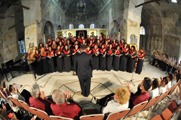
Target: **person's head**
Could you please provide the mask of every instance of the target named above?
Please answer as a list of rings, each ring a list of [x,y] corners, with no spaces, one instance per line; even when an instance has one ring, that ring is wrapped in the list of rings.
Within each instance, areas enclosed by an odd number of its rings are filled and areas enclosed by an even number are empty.
[[[62,46],[62,42],[60,40],[59,45],[60,46]]]
[[[175,71],[173,76],[174,80],[177,80],[177,77],[178,73],[176,72]]]
[[[92,41],[93,37],[93,36],[91,36],[90,38]]]
[[[48,42],[50,42],[50,38],[48,38]]]
[[[80,39],[80,36],[78,36],[78,39]]]
[[[52,37],[52,41],[54,41],[54,37]]]
[[[151,85],[151,79],[147,77],[145,77],[143,81],[141,83],[141,89],[147,91],[150,89]]]
[[[98,44],[100,44],[100,40],[98,38],[97,43]]]
[[[39,54],[39,50],[37,48],[35,51],[35,54]]]
[[[48,44],[46,44],[46,48],[48,48]]]
[[[167,86],[168,81],[167,77],[164,77],[162,83],[162,84],[164,88],[166,84]]]
[[[121,38],[121,42],[123,45],[125,40],[123,38],[122,40]]]
[[[30,90],[31,96],[34,98],[38,98],[40,95],[40,89],[38,84],[36,83],[34,84],[33,84]]]
[[[89,51],[90,50],[90,46],[87,46],[87,50]]]
[[[119,87],[121,88],[117,88],[115,93],[114,98],[118,103],[122,105],[127,103],[129,101],[130,97],[130,93],[127,88],[123,87]]]
[[[127,43],[125,43],[124,46],[124,48],[127,48]]]
[[[41,42],[39,45],[40,48],[44,46],[43,45]]]
[[[85,44],[85,39],[82,40],[83,44]]]
[[[52,51],[52,47],[50,46],[48,47],[49,51]]]
[[[53,41],[53,45],[56,45],[56,41]]]
[[[115,36],[115,39],[117,39],[117,36]]]
[[[15,93],[15,89],[13,85],[9,85],[9,92],[11,93]]]
[[[76,43],[75,48],[76,49],[78,49],[78,45]]]
[[[84,40],[84,36],[82,36],[81,39]]]
[[[144,52],[144,47],[143,47],[139,50],[142,52]]]
[[[64,37],[61,35],[60,38],[61,39]]]
[[[103,43],[101,47],[103,50],[105,46],[104,45]]]
[[[89,37],[89,35],[87,35],[87,40]]]
[[[160,82],[158,78],[155,78],[152,83],[152,89],[156,89],[156,88],[160,87]]]
[[[110,37],[111,36],[107,35],[107,39],[110,39]]]
[[[75,41],[74,45],[75,43],[75,45],[78,44],[78,41]]]
[[[65,46],[65,50],[68,50],[68,46],[66,44]]]
[[[65,97],[63,93],[64,92],[59,91],[61,90],[55,89],[52,94],[52,98],[54,102],[58,105],[65,103]]]
[[[94,49],[97,49],[98,47],[98,45],[96,43],[94,46]]]
[[[45,50],[43,46],[41,49],[41,53],[43,53]]]
[[[120,46],[117,46],[117,50],[120,50]]]
[[[135,51],[135,46],[132,45],[131,48],[132,51]]]
[[[92,40],[90,40],[90,44],[92,44]]]
[[[108,44],[108,40],[106,40],[105,42],[106,46]]]
[[[1,86],[2,88],[6,88],[6,83],[3,81],[1,81]]]
[[[70,43],[70,41],[68,39],[67,42],[68,46]]]
[[[61,47],[58,45],[57,48],[57,50],[60,50]]]
[[[80,46],[80,48],[81,52],[85,52],[87,47],[87,45],[84,45],[84,44]]]
[[[59,42],[59,38],[57,38],[56,41]]]
[[[172,81],[173,77],[173,76],[174,75],[170,74],[167,76],[168,82]]]

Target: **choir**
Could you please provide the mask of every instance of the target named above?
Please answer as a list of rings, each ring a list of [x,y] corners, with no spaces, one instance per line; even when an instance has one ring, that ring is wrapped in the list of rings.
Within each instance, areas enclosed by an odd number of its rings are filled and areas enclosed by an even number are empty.
[[[181,70],[181,60],[179,63],[176,58],[177,57],[172,57],[172,53],[170,56],[163,53],[164,54],[160,53],[160,56],[158,52],[159,51],[157,51],[152,62],[150,63],[154,66],[155,66],[166,73],[166,74],[173,73],[177,70],[179,70],[177,71]]]
[[[66,71],[67,72],[71,71],[74,64],[74,60],[76,55],[81,53],[80,48],[79,50],[80,45],[87,45],[87,48],[86,53],[92,55],[93,61],[93,69],[96,70],[105,70],[109,71],[112,69],[116,71],[120,70],[121,71],[126,71],[131,73],[136,69],[136,74],[137,73],[140,74],[142,70],[143,62],[146,55],[143,48],[141,49],[140,50],[138,54],[137,53],[135,46],[131,46],[131,47],[126,43],[124,39],[122,39],[120,44],[116,36],[112,41],[109,36],[108,34],[107,39],[105,36],[98,39],[97,40],[97,37],[90,36],[92,37],[87,36],[87,38],[82,37],[78,36],[77,38],[75,37],[70,39],[64,38],[61,36],[56,39],[56,41],[53,39],[48,39],[45,46],[41,43],[39,45],[38,49],[37,49],[33,59],[34,59],[35,67],[34,67],[36,74],[40,75],[57,71],[60,72]],[[135,66],[136,61],[138,61],[137,68]]]

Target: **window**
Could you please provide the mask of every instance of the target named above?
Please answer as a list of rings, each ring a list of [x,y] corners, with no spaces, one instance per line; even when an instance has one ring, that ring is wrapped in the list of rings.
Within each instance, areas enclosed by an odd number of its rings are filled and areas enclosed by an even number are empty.
[[[79,29],[83,29],[84,27],[83,23],[82,25],[81,23],[79,26]]]
[[[177,0],[171,0],[173,4],[174,3],[177,3]]]
[[[140,35],[145,35],[145,29],[142,25],[140,28]]]
[[[22,54],[24,54],[26,52],[25,49],[25,45],[24,40],[20,40],[22,41],[18,41],[20,52]]]
[[[69,29],[74,29],[74,25],[73,24],[69,24]]]
[[[90,27],[92,29],[96,28],[95,27],[95,24],[91,24]]]

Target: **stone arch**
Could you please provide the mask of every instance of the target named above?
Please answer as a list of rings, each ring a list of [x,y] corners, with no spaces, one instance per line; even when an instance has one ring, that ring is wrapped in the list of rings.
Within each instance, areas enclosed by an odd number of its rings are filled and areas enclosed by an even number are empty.
[[[104,25],[102,25],[102,29],[105,29],[107,27]]]
[[[45,23],[44,30],[45,38],[46,42],[48,38],[50,38],[54,37],[54,30],[52,22],[48,21]]]
[[[57,30],[61,30],[62,29],[61,25],[58,25],[58,26]]]

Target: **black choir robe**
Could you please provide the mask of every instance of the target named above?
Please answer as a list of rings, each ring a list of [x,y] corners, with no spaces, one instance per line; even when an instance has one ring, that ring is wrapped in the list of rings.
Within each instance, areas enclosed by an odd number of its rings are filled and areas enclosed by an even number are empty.
[[[132,73],[134,71],[135,67],[135,58],[131,58],[131,56],[135,56],[136,55],[136,51],[132,52],[133,51],[129,50],[129,54],[127,66],[127,72]]]
[[[141,58],[143,58],[147,55],[143,52],[144,53],[140,52],[139,52],[138,65],[137,63],[136,73],[140,74],[142,71],[143,64],[144,60]]]
[[[100,70],[103,70],[103,72],[106,68],[106,49],[100,49],[100,60],[99,58],[100,62],[99,60],[100,68],[99,66]]]
[[[63,50],[64,54],[64,64],[65,70],[66,72],[70,72],[71,70],[71,56],[67,56],[71,54],[71,53],[70,49],[68,50]]]

